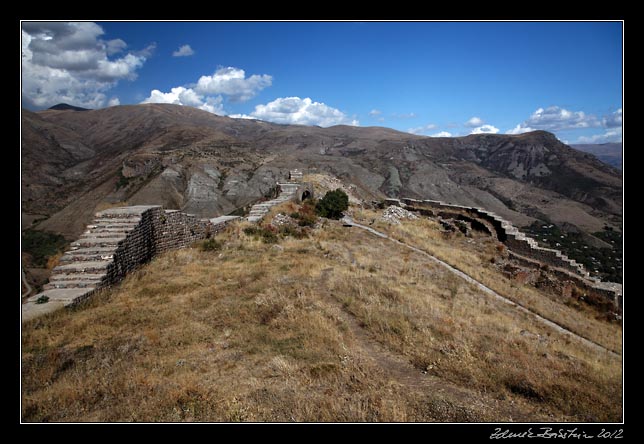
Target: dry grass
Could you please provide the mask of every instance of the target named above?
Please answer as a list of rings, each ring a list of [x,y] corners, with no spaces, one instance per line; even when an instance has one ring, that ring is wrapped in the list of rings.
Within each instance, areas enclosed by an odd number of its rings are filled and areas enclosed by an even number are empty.
[[[497,247],[498,243],[488,237],[469,239],[459,234],[449,239],[444,238],[437,223],[427,218],[405,221],[400,225],[392,225],[379,220],[379,212],[368,210],[358,210],[355,216],[357,221],[369,222],[375,219],[374,228],[386,233],[399,240],[422,249],[473,277],[504,296],[524,306],[566,328],[611,350],[620,352],[622,347],[622,330],[620,325],[606,321],[604,316],[591,307],[573,303],[569,300],[527,284],[519,284],[499,272],[493,261],[501,256]]]
[[[621,362],[605,356],[599,356],[504,306],[480,295],[476,290],[414,253],[357,230],[331,223],[305,240],[285,239],[278,246],[265,244],[243,234],[244,223],[233,225],[218,238],[226,241],[221,251],[207,252],[189,249],[167,253],[126,278],[125,282],[72,312],[58,312],[22,326],[22,416],[25,421],[501,421],[520,419],[542,421],[618,421],[621,417]]]

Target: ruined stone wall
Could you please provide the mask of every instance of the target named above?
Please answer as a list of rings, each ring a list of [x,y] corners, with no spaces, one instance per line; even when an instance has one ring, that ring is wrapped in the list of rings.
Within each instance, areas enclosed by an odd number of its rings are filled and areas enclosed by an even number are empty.
[[[538,246],[536,242],[521,232],[509,222],[492,213],[480,208],[447,204],[439,201],[408,199],[389,199],[385,202],[390,204],[403,203],[408,209],[431,208],[442,213],[446,211],[458,214],[466,214],[475,219],[479,220],[494,231],[495,237],[509,248],[519,253],[543,262],[555,267],[561,267],[586,277],[590,276],[582,265],[568,258],[558,250],[549,249]]]
[[[591,295],[601,298],[606,298],[614,303],[616,309],[621,312],[622,302],[622,288],[620,284],[602,282],[596,278],[592,278],[582,265],[571,259],[561,252],[557,250],[540,247],[535,240],[527,236],[507,221],[493,213],[480,208],[448,204],[438,201],[402,198],[404,199],[385,199],[386,204],[400,206],[409,210],[418,211],[425,214],[429,211],[436,215],[448,212],[459,215],[468,215],[482,222],[485,226],[494,230],[495,237],[506,245],[508,249],[527,260],[551,266],[553,273],[565,276],[565,279],[572,279],[579,288]]]
[[[157,254],[170,250],[187,247],[199,240],[207,238],[222,230],[224,226],[237,217],[225,216],[209,220],[197,217],[174,210],[165,210],[159,206],[132,206],[105,210],[96,214],[96,218],[81,237],[70,245],[70,249],[60,258],[60,265],[54,268],[51,277],[41,293],[31,297],[22,306],[23,322],[45,313],[67,306],[75,305],[101,289],[120,281],[130,272],[149,261]],[[41,299],[46,299],[46,303],[38,303]]]
[[[188,247],[196,241],[207,238],[214,234],[214,228],[210,221],[204,219],[200,219],[193,215],[174,210],[167,210],[155,215],[152,222],[155,246],[157,254],[170,250]]]
[[[108,272],[105,279],[105,284],[112,284],[124,278],[126,274],[143,264],[151,260],[156,253],[153,221],[156,216],[163,212],[162,208],[157,206],[148,209],[140,214],[140,219],[135,227],[131,229],[124,240],[119,243],[113,255],[113,262],[108,268]],[[118,212],[110,213],[103,214],[103,218],[120,217]]]
[[[603,301],[610,301],[616,312],[621,313],[622,305],[621,292],[617,292],[609,285],[604,286],[587,280],[582,277],[575,274],[566,272],[563,270],[555,268],[549,268],[547,272],[552,274],[562,281],[569,281],[573,283],[587,300],[591,302],[598,301],[595,305],[603,305]],[[534,268],[542,268],[544,264],[538,261],[526,257],[509,250],[510,259],[524,266]]]

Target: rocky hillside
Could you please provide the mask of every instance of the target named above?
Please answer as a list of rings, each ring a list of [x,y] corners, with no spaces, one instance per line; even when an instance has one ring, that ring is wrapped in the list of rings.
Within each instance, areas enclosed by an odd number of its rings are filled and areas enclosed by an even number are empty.
[[[620,173],[590,155],[570,148],[545,131],[516,135],[475,135],[459,138],[429,138],[378,127],[358,127],[338,126],[327,128],[275,124],[259,121],[226,118],[192,108],[172,105],[149,104],[117,107],[82,112],[50,110],[35,113],[22,110],[22,194],[23,222],[39,216],[48,217],[37,228],[61,233],[70,238],[77,237],[96,210],[120,202],[132,204],[159,204],[204,216],[227,214],[262,197],[293,168],[330,173],[353,185],[363,199],[391,196],[437,199],[448,202],[485,207],[521,226],[529,225],[537,219],[589,232],[599,231],[607,224],[621,230],[622,212],[622,181]]]

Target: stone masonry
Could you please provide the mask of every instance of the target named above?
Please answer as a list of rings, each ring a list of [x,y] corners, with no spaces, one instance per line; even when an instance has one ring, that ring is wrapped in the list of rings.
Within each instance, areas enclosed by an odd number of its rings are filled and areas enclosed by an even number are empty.
[[[193,215],[174,210],[165,210],[160,206],[153,206],[133,206],[109,209],[99,212],[80,239],[70,245],[70,249],[61,258],[43,292],[31,297],[22,306],[22,321],[24,322],[42,314],[54,311],[60,308],[77,304],[101,289],[120,281],[126,274],[152,259],[155,255],[169,250],[187,247],[198,240],[208,238],[224,228],[226,224],[238,217],[224,216],[212,219],[199,219]],[[36,303],[44,299],[49,299],[44,303]]]
[[[258,203],[252,206],[249,214],[246,219],[251,222],[259,222],[270,210],[270,208],[286,201],[293,200],[300,201],[304,198],[313,197],[313,187],[308,183],[301,182],[303,175],[299,170],[291,170],[289,174],[289,181],[286,183],[277,183],[280,190],[278,197],[269,201]]]
[[[572,279],[583,289],[611,299],[619,311],[622,306],[622,288],[620,284],[604,282],[590,275],[581,264],[569,258],[558,250],[540,247],[535,240],[527,236],[506,220],[491,212],[475,207],[469,207],[449,204],[439,201],[402,198],[403,199],[386,199],[385,203],[389,205],[396,205],[409,210],[424,213],[435,213],[439,215],[446,211],[464,215],[483,224],[490,233],[507,246],[512,256],[536,264],[545,264],[557,268],[559,273],[565,273],[567,277]]]

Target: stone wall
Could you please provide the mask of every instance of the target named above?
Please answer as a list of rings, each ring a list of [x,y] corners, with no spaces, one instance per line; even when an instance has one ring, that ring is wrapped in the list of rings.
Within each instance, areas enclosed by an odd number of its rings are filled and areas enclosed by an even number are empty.
[[[155,214],[152,221],[156,253],[161,253],[169,250],[183,248],[189,246],[198,240],[205,239],[215,234],[217,228],[208,219],[200,219],[193,215],[187,214],[174,210],[165,210],[165,212]]]
[[[447,204],[440,201],[401,198],[403,199],[385,199],[385,203],[389,205],[395,205],[424,214],[444,217],[449,213],[466,218],[477,220],[485,226],[492,235],[505,244],[510,251],[516,256],[522,257],[529,262],[534,261],[538,264],[546,264],[553,267],[552,272],[564,274],[567,279],[572,279],[576,284],[590,295],[610,299],[619,312],[622,307],[622,286],[619,284],[603,282],[596,278],[591,277],[582,265],[571,259],[558,250],[540,247],[535,240],[527,236],[507,221],[495,214],[480,208]]]
[[[120,281],[131,271],[148,262],[157,254],[170,250],[187,247],[199,240],[208,238],[220,231],[231,221],[238,218],[233,216],[224,216],[213,219],[200,219],[195,216],[174,210],[165,210],[159,206],[132,206],[110,209],[99,212],[80,239],[70,245],[70,249],[60,258],[60,265],[54,268],[48,284],[44,286],[44,291],[30,298],[22,306],[23,322],[45,313],[50,312],[65,306],[75,305],[101,289]]]

